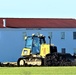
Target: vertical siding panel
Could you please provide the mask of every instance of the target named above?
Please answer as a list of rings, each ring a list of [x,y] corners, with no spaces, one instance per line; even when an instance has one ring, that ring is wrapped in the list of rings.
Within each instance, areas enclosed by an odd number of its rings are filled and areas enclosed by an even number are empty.
[[[3,20],[4,19],[0,18],[0,28],[3,28]]]

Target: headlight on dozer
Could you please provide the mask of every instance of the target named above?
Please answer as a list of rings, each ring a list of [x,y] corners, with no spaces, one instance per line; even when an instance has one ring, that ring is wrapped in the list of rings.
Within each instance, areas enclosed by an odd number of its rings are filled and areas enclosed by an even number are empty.
[[[24,54],[27,55],[28,51],[26,50],[24,50]]]
[[[23,48],[21,55],[22,56],[30,55],[30,52],[31,50],[27,48]]]

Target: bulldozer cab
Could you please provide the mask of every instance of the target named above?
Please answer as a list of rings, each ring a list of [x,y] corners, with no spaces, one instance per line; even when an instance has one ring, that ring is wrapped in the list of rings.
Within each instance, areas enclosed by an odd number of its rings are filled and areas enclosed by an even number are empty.
[[[33,44],[32,49],[32,53],[35,54],[39,54],[40,52],[40,48],[41,44],[45,43],[45,37],[41,36],[37,37],[39,36],[33,36],[33,42],[32,46]]]
[[[35,36],[29,36],[25,37],[25,48],[27,48],[31,50],[29,51],[33,54],[39,54],[40,52],[40,45],[44,43],[45,43],[45,37],[43,36],[39,36],[33,35]]]

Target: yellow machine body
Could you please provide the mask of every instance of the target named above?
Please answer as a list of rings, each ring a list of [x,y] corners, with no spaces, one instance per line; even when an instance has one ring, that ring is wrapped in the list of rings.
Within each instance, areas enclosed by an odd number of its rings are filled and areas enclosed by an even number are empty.
[[[23,48],[21,56],[25,56],[30,55],[30,49],[28,48]]]
[[[48,44],[42,44],[40,50],[40,56],[42,56],[42,58],[45,58],[46,55],[50,53],[50,45]]]
[[[50,45],[48,44],[41,44],[40,50],[40,54],[39,55],[43,58],[45,58],[46,55],[50,53]],[[25,56],[30,55],[30,51],[32,51],[28,48],[23,48],[21,55],[21,56]]]

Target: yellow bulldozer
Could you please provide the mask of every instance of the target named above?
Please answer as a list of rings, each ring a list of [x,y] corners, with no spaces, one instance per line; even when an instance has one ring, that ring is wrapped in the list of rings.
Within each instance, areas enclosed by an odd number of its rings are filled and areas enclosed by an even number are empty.
[[[47,66],[57,65],[55,66],[60,65],[71,65],[71,60],[74,60],[73,56],[71,54],[67,53],[63,54],[64,53],[58,53],[57,51],[57,47],[52,44],[51,43],[51,38],[52,37],[48,36],[49,40],[49,42],[50,43],[46,44],[45,36],[41,34],[36,35],[38,34],[32,34],[32,36],[25,36],[24,38],[25,42],[25,46],[22,51],[21,56],[19,59],[18,57],[17,64],[19,66],[33,65],[42,66],[40,65]]]

